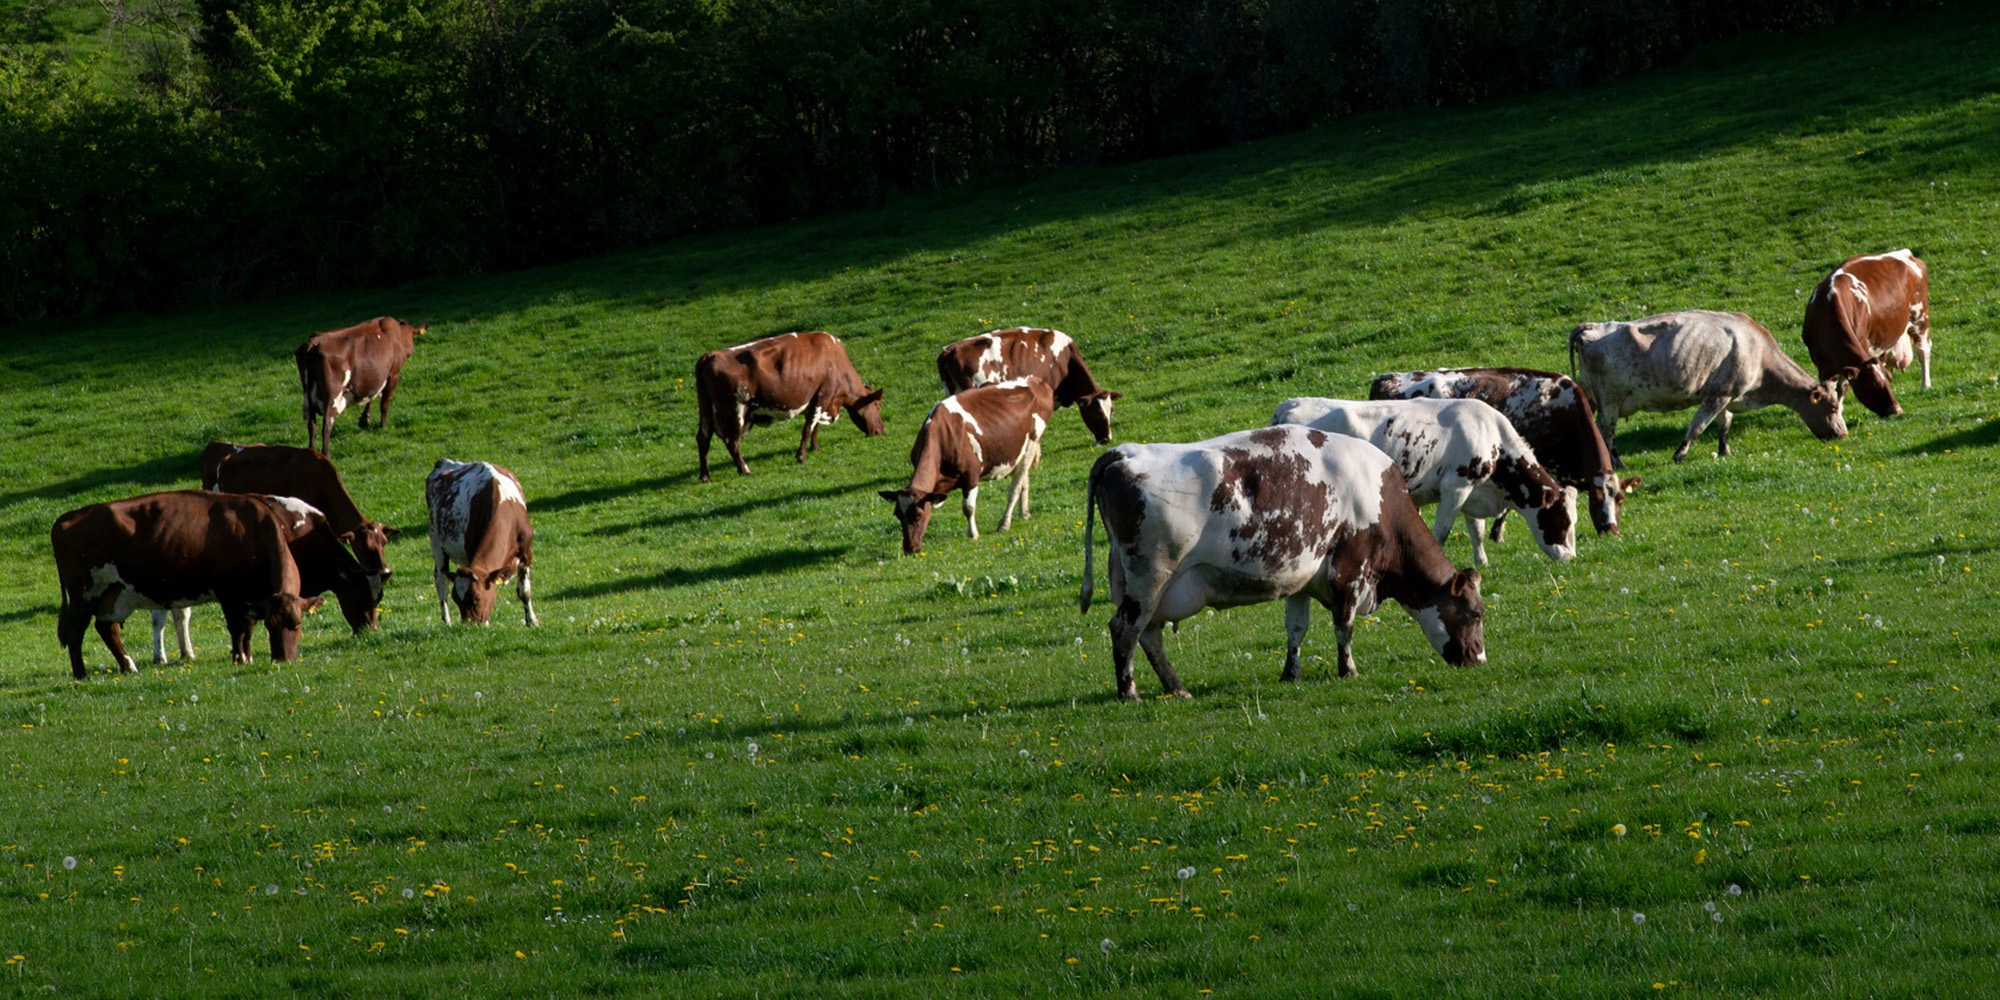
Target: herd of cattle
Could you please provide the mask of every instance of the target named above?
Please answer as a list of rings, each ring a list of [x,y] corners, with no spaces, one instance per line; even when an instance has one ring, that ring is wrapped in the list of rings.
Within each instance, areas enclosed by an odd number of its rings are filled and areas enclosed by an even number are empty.
[[[1285,600],[1288,646],[1282,679],[1296,680],[1313,600],[1335,619],[1340,676],[1353,676],[1352,624],[1389,598],[1404,606],[1448,664],[1485,662],[1479,570],[1454,568],[1441,546],[1461,514],[1479,566],[1512,511],[1550,559],[1573,559],[1579,494],[1599,534],[1617,534],[1620,500],[1633,486],[1614,447],[1616,420],[1637,412],[1697,409],[1674,458],[1677,462],[1712,421],[1726,456],[1731,414],[1774,404],[1792,407],[1820,439],[1845,437],[1844,388],[1881,416],[1900,414],[1889,375],[1921,358],[1924,387],[1931,385],[1927,274],[1923,262],[1907,250],[1848,259],[1818,284],[1808,301],[1802,333],[1818,377],[1796,364],[1765,328],[1741,313],[1691,311],[1575,327],[1569,338],[1573,378],[1522,368],[1453,368],[1378,375],[1366,400],[1295,398],[1278,404],[1270,425],[1187,444],[1120,445],[1102,453],[1088,474],[1082,610],[1094,599],[1093,532],[1099,514],[1105,523],[1116,692],[1135,700],[1134,649],[1142,649],[1169,696],[1189,696],[1165,655],[1161,630],[1206,608]],[[373,627],[388,569],[382,553],[393,530],[360,514],[327,456],[334,421],[348,406],[380,400],[382,424],[420,327],[387,317],[313,337],[296,352],[309,448],[212,443],[201,458],[203,490],[151,494],[69,511],[51,529],[63,594],[58,630],[77,679],[87,676],[80,647],[91,619],[124,672],[137,669],[120,642],[119,625],[135,608],[154,608],[155,662],[165,662],[164,622],[175,620],[182,657],[190,657],[187,610],[210,601],[222,604],[237,661],[248,661],[255,622],[267,625],[274,660],[296,657],[301,614],[332,591],[354,631]],[[1099,445],[1110,443],[1113,393],[1098,385],[1071,338],[1055,330],[1013,327],[949,344],[936,359],[945,392],[916,433],[908,485],[880,494],[894,505],[905,553],[919,553],[932,511],[958,489],[971,538],[981,482],[1012,479],[1000,529],[1030,510],[1030,482],[1053,411],[1074,405]],[[816,331],[783,334],[704,354],[696,364],[699,480],[709,482],[708,447],[719,433],[740,475],[750,474],[739,444],[748,428],[801,416],[800,463],[844,409],[867,436],[882,434],[881,390],[864,385],[838,337]],[[443,620],[488,621],[500,585],[514,577],[527,624],[537,624],[530,588],[531,531],[519,482],[501,466],[440,459],[425,483],[435,581]],[[1428,528],[1416,508],[1439,505]]]

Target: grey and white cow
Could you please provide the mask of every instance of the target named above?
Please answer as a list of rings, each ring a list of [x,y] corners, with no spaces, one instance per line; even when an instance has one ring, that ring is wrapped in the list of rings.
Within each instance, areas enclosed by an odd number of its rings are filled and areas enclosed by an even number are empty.
[[[1575,556],[1576,490],[1558,484],[1503,414],[1482,401],[1470,399],[1410,399],[1355,401],[1306,397],[1284,400],[1273,413],[1272,424],[1302,424],[1367,440],[1397,462],[1416,505],[1438,504],[1433,532],[1441,545],[1449,535],[1455,519],[1463,513],[1473,547],[1475,564],[1485,565],[1485,521],[1509,509],[1519,510],[1538,546],[1552,559],[1566,562]]]
[[[1355,618],[1372,613],[1384,598],[1401,602],[1445,661],[1456,666],[1485,663],[1478,571],[1455,569],[1420,519],[1394,461],[1367,442],[1302,426],[1280,426],[1234,433],[1191,444],[1127,444],[1103,453],[1089,474],[1081,609],[1087,613],[1093,600],[1092,536],[1096,514],[1102,510],[1109,545],[1108,576],[1114,613],[1109,623],[1118,697],[1138,700],[1132,665],[1135,647],[1143,649],[1168,696],[1191,697],[1165,656],[1161,629],[1210,607],[1230,607],[1281,599],[1286,602],[1287,656],[1280,679],[1293,682],[1301,676],[1300,652],[1315,599],[1331,611],[1337,633],[1339,676],[1357,674],[1351,648]]]
[[[531,529],[521,487],[514,474],[500,466],[483,462],[464,463],[441,457],[426,480],[426,493],[435,583],[443,623],[450,624],[453,604],[467,623],[487,624],[493,611],[497,587],[518,571],[517,591],[528,627],[539,625],[532,603],[531,572]]]
[[[1600,431],[1620,468],[1624,467],[1614,446],[1617,420],[1638,412],[1668,412],[1698,406],[1673,460],[1680,463],[1711,420],[1718,425],[1718,455],[1729,456],[1728,432],[1733,414],[1776,404],[1792,408],[1820,440],[1842,439],[1849,433],[1842,412],[1842,387],[1836,377],[1819,382],[1785,352],[1766,328],[1742,313],[1692,310],[1656,315],[1628,322],[1583,323],[1570,332],[1571,365],[1595,408]]]

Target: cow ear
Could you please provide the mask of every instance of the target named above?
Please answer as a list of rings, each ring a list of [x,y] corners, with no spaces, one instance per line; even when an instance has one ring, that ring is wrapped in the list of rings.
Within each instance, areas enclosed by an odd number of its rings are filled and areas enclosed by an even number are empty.
[[[399,527],[384,525],[380,525],[384,535],[391,538],[400,536],[403,532]]]
[[[1107,391],[1103,394],[1109,399],[1115,401],[1123,398],[1121,393],[1113,391]]]
[[[892,503],[897,502],[901,494],[900,491],[882,490],[877,492],[881,498]]]
[[[426,332],[429,324],[427,323],[418,324],[413,327],[413,336],[422,334]]]
[[[879,388],[871,389],[863,385],[864,394],[855,401],[852,405],[858,408],[875,402],[879,402],[883,394],[883,390]]]
[[[1628,495],[1636,491],[1641,482],[1641,477],[1635,476],[1630,477],[1624,477],[1619,480],[1619,490],[1622,495]]]
[[[933,492],[924,497],[922,502],[934,506],[944,503],[949,497],[949,493],[941,493]]]
[[[483,580],[484,585],[490,587],[494,587],[504,582],[508,574],[508,570],[505,567],[488,572]]]

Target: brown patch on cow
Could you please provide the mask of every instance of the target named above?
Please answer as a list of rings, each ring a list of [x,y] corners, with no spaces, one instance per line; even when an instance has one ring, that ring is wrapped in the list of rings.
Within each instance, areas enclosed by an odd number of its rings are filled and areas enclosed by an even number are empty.
[[[1275,567],[1309,554],[1332,522],[1330,497],[1325,486],[1308,478],[1313,465],[1308,456],[1274,446],[1286,436],[1282,430],[1268,428],[1251,434],[1249,439],[1267,449],[1262,455],[1235,448],[1219,449],[1219,480],[1209,499],[1210,510],[1217,513],[1240,505],[1248,511],[1242,524],[1231,531],[1233,561],[1261,567]]]

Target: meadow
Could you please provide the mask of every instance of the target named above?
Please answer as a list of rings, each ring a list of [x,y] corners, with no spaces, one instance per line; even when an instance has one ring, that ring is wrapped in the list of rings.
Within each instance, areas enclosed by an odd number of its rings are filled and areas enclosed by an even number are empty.
[[[0,347],[0,991],[119,996],[753,995],[1724,996],[1990,995],[2000,954],[2000,693],[1992,450],[1999,441],[2000,26],[1973,6],[1717,46],[1669,72],[1476,109],[1375,116],[1204,156],[1097,168],[528,272],[5,332]],[[1936,387],[1897,380],[1906,416],[1884,422],[1849,401],[1850,438],[1821,444],[1782,408],[1739,417],[1727,460],[1707,435],[1679,466],[1669,460],[1690,414],[1644,415],[1620,424],[1627,473],[1643,477],[1616,538],[1582,534],[1575,562],[1549,562],[1517,528],[1485,568],[1487,666],[1447,668],[1395,605],[1357,628],[1358,679],[1334,679],[1331,626],[1317,614],[1303,682],[1283,685],[1280,604],[1198,615],[1167,646],[1195,700],[1115,701],[1103,604],[1079,616],[1084,477],[1099,449],[1067,411],[1049,429],[1031,519],[995,532],[1002,490],[987,490],[980,541],[947,504],[918,557],[902,557],[888,503],[936,386],[937,347],[1001,325],[1051,325],[1074,335],[1117,404],[1119,441],[1186,441],[1260,423],[1288,395],[1362,395],[1373,373],[1456,363],[1567,369],[1566,334],[1576,322],[1703,306],[1747,311],[1803,362],[1797,324],[1812,285],[1845,255],[1908,246],[1931,265]],[[340,420],[331,451],[364,511],[402,529],[380,631],[351,638],[334,612],[309,618],[300,662],[229,664],[219,613],[196,612],[198,660],[117,676],[93,635],[90,680],[72,684],[57,640],[49,523],[81,504],[196,484],[196,453],[211,439],[303,443],[292,349],[308,334],[385,313],[428,323],[383,431]],[[755,475],[695,483],[693,364],[700,351],[794,328],[832,330],[885,399],[886,436],[865,440],[844,416],[800,467],[795,423],[752,431],[744,448]],[[529,497],[540,629],[526,629],[509,587],[488,628],[442,627],[429,577],[422,478],[443,455],[513,468]]]

